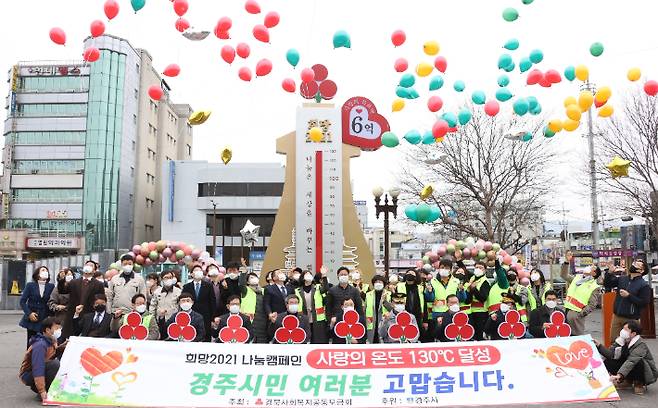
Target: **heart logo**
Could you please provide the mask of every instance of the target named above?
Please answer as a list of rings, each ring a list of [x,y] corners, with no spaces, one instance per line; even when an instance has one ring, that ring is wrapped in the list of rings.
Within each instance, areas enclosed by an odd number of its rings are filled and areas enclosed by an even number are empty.
[[[356,111],[358,114],[361,114],[363,109],[361,108],[357,108]]]
[[[123,361],[123,354],[117,351],[112,351],[102,355],[100,351],[94,348],[87,348],[81,353],[80,362],[83,367],[92,377],[112,371],[120,366]]]
[[[546,358],[554,364],[558,366],[582,370],[586,369],[589,366],[593,353],[591,346],[586,342],[579,340],[571,344],[568,350],[559,346],[551,346],[546,351]]]
[[[379,114],[374,104],[366,98],[362,97],[353,97],[346,101],[342,107],[342,141],[347,144],[359,147],[363,150],[376,150],[381,147],[381,135],[391,129],[386,118]]]
[[[112,374],[111,378],[114,383],[117,384],[118,387],[122,387],[123,385],[131,383],[136,381],[137,377],[137,373],[133,372],[128,373],[116,372]]]

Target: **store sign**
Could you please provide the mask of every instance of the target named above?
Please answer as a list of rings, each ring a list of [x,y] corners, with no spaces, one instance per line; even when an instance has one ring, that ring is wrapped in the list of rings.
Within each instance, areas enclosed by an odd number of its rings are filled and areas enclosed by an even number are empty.
[[[76,75],[80,75],[81,71],[79,66],[35,66],[33,67],[28,67],[27,72],[32,76],[52,76],[59,75],[63,76]]]
[[[37,249],[80,249],[80,243],[78,238],[27,238],[26,248]]]
[[[614,249],[610,250],[603,250],[593,251],[593,257],[631,257],[635,256],[635,254],[633,250]]]
[[[50,219],[67,219],[68,217],[68,211],[66,210],[51,210],[47,211],[47,218]]]
[[[590,335],[555,338],[476,342],[334,345],[293,344],[283,345],[226,343],[222,344],[127,340],[84,337],[71,337],[61,360],[59,371],[48,391],[46,405],[160,407],[312,407],[433,407],[466,405],[542,404],[546,403],[604,401],[620,400]],[[162,370],[176,375],[176,380],[167,383],[167,392],[145,392],[162,386]]]

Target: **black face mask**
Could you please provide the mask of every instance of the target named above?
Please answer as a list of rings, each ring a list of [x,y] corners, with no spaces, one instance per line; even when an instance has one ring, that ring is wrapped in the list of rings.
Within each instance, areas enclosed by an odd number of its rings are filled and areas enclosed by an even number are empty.
[[[94,310],[99,313],[106,311],[106,305],[104,304],[94,305]]]
[[[629,273],[642,273],[639,269],[634,266],[636,265],[631,264],[629,269]]]
[[[405,279],[407,282],[412,283],[416,281],[416,277],[413,275],[407,275],[406,274]]]
[[[517,277],[515,276],[517,275],[509,275],[508,277],[508,281],[511,283],[516,282]]]
[[[458,279],[463,282],[464,280],[465,282],[466,278],[465,274],[455,274],[454,276]]]

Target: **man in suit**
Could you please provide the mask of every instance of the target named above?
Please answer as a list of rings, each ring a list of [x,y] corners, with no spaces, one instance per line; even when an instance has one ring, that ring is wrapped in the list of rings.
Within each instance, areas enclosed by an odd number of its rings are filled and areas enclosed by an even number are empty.
[[[194,301],[193,299],[195,295],[187,292],[182,292],[179,297],[179,306],[180,310],[171,316],[164,326],[168,328],[172,323],[176,322],[176,318],[179,313],[188,313],[190,316],[190,325],[194,327],[196,331],[196,337],[191,341],[196,342],[202,342],[206,338],[206,334],[204,326],[204,321],[202,315],[194,310]],[[173,339],[169,337],[169,340],[176,340],[178,339]]]
[[[287,312],[286,297],[295,293],[294,288],[285,284],[287,277],[285,271],[279,270],[272,274],[273,278],[273,284],[269,285],[264,288],[264,298],[263,296],[264,309],[271,325],[275,323],[279,314]]]
[[[63,335],[66,339],[74,330],[73,323],[73,317],[78,306],[82,306],[78,314],[83,315],[94,311],[95,295],[105,295],[105,289],[103,284],[92,278],[96,270],[96,265],[93,261],[89,261],[84,264],[82,277],[66,282],[66,273],[63,271],[59,271],[57,287],[59,294],[69,294],[69,305],[65,319],[63,323]]]
[[[555,291],[551,290],[547,290],[544,295],[545,300],[543,305],[531,311],[528,329],[531,335],[536,338],[545,338],[544,330],[550,325],[550,317],[553,312],[558,311],[566,316],[565,310],[561,307],[557,307],[557,295]]]
[[[201,264],[195,264],[192,268],[192,273],[193,281],[185,284],[182,291],[193,295],[193,310],[200,314],[203,318],[204,324],[204,341],[209,342],[211,337],[211,322],[216,315],[215,308],[216,303],[215,296],[212,285],[204,280],[204,273]]]
[[[274,344],[279,344],[275,338],[276,329],[283,327],[283,319],[289,315],[293,315],[299,319],[299,327],[305,331],[306,335],[304,343],[310,343],[311,339],[311,331],[307,315],[299,313],[300,308],[299,299],[293,292],[293,294],[289,295],[285,298],[286,310],[283,312],[277,314],[277,318],[270,327],[270,337],[274,339]]]
[[[216,318],[213,324],[213,338],[217,338],[217,342],[222,343],[223,341],[219,337],[219,333],[223,328],[227,326],[228,318],[234,315],[239,316],[242,320],[242,326],[248,331],[249,335],[247,343],[251,343],[254,338],[254,333],[250,318],[246,314],[240,313],[241,302],[241,298],[238,294],[229,296],[226,308],[229,312]]]
[[[81,317],[80,315],[83,310],[83,305],[77,305],[73,318],[74,334],[79,336],[100,338],[109,337],[111,331],[110,327],[112,322],[112,315],[107,312],[107,297],[103,294],[97,294],[94,301],[93,312],[87,313]]]

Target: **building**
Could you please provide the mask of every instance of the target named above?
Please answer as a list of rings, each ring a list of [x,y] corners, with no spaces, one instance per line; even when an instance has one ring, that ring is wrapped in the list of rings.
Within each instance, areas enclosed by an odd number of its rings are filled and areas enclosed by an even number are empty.
[[[145,50],[135,49],[127,40],[108,35],[96,38],[85,39],[84,48],[95,47],[100,50],[100,60],[90,64],[79,61],[42,61],[17,63],[10,71],[10,87],[4,133],[1,222],[3,227],[9,229],[23,229],[27,231],[27,248],[15,248],[15,258],[22,258],[29,252],[33,257],[94,252],[110,249],[126,249],[136,242],[159,238],[160,184],[156,171],[166,160],[191,159],[192,131],[186,120],[192,109],[187,105],[175,105],[169,99],[169,89],[152,65],[152,58]],[[153,102],[146,93],[150,85],[162,83],[166,95],[161,102]]]
[[[368,229],[368,205],[367,201],[363,200],[355,200],[354,203],[357,213],[357,217],[362,230]]]
[[[364,232],[365,238],[370,248],[372,254],[375,261],[375,265],[378,266],[381,260],[383,262],[385,255],[384,227],[375,227],[373,228],[367,228]],[[413,239],[413,235],[401,231],[389,230],[389,243],[390,247],[389,256],[390,260],[400,258],[400,251],[402,248],[402,244]]]
[[[163,165],[162,176],[164,180],[161,199],[163,203],[161,218],[162,239],[180,241],[202,248],[215,255],[215,259],[224,264],[242,257],[249,260],[252,266],[262,260],[269,241],[283,191],[285,176],[285,169],[282,165],[273,163],[261,163],[257,164],[239,163],[227,165],[202,161],[171,161]],[[240,231],[248,220],[260,227],[258,241],[251,248],[243,242]],[[213,249],[213,235],[216,248]]]

